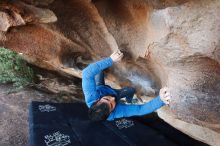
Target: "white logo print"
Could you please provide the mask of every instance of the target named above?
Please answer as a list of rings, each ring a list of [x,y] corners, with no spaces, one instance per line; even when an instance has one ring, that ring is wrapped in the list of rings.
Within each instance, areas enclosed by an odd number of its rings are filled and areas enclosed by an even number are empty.
[[[45,138],[45,140],[44,140],[47,146],[65,146],[71,143],[70,138],[70,136],[62,134],[58,131],[54,133],[52,134],[54,135],[48,135],[44,136]]]
[[[134,122],[132,120],[122,119],[120,120],[114,122],[116,122],[116,126],[120,129],[124,128],[128,128],[134,125]]]
[[[46,105],[40,105],[38,106],[40,111],[43,112],[47,112],[56,111],[56,107],[52,106],[48,104]]]

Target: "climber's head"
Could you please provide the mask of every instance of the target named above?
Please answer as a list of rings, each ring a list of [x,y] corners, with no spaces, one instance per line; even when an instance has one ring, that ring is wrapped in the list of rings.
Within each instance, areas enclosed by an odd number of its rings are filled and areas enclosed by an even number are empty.
[[[113,111],[116,105],[115,97],[111,96],[105,96],[103,97],[99,100],[94,103],[93,104],[90,108],[89,111],[89,118],[93,121],[99,121],[106,120],[111,112]]]

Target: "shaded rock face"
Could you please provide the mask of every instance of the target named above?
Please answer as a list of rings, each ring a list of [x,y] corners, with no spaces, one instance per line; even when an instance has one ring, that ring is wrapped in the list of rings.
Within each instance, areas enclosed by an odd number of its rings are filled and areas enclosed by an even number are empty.
[[[16,26],[14,23],[0,24],[1,31],[0,36],[1,41],[0,45],[6,47],[23,54],[24,58],[30,62],[45,69],[54,70],[64,75],[81,77],[81,70],[89,63],[93,61],[110,55],[114,50],[119,49],[125,54],[123,61],[114,65],[108,72],[108,77],[109,81],[121,86],[128,85],[136,86],[139,95],[156,96],[160,87],[169,86],[173,98],[170,105],[170,110],[164,108],[159,111],[175,119],[177,118],[191,124],[195,124],[213,130],[214,135],[219,137],[220,129],[220,40],[219,34],[220,32],[220,1],[216,0],[199,1],[187,0],[179,1],[171,0],[167,1],[159,0],[155,1],[133,0],[96,0],[92,1],[86,0],[71,0],[63,1],[59,0],[49,1],[45,4],[37,4],[36,1],[29,1],[27,0],[28,4],[33,4],[35,9],[45,11],[42,15],[38,15],[39,11],[31,11],[32,16],[31,23],[22,15],[12,18],[18,20]],[[1,3],[0,10],[1,15],[0,22],[5,22],[6,18],[10,22],[8,18],[9,13],[3,9],[7,9],[14,14],[20,14],[7,5],[17,5],[17,3]],[[195,137],[213,145],[220,142],[216,140],[211,141],[205,138]],[[21,3],[17,9],[21,11],[25,9],[27,4]],[[57,21],[53,22],[55,17],[57,17]],[[162,116],[167,122],[166,116]],[[54,15],[47,14],[53,12]],[[175,122],[170,124],[175,126]],[[44,9],[39,7],[43,5]],[[34,21],[36,20],[45,20],[43,21]]]
[[[28,5],[24,3],[16,1],[17,2],[13,2],[1,1],[0,3],[1,19],[0,30],[2,31],[6,31],[10,28],[9,27],[15,26],[19,26],[27,24],[43,23],[54,22],[58,19],[57,18],[52,11],[51,11],[47,9],[42,9],[35,7],[31,5]]]

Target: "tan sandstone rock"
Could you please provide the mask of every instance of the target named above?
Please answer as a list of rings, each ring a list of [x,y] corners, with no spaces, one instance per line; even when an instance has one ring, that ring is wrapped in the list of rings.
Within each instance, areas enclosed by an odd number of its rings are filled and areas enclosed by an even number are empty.
[[[81,71],[88,63],[109,55],[118,48],[125,54],[123,61],[117,64],[109,70],[108,79],[120,86],[128,85],[132,85],[137,88],[139,96],[144,95],[153,96],[157,95],[160,88],[167,85],[171,90],[172,98],[169,111],[166,107],[158,111],[160,116],[166,121],[175,127],[188,134],[198,139],[211,145],[219,145],[220,121],[220,39],[220,1],[216,0],[209,0],[205,1],[199,0],[184,0],[180,1],[174,0],[159,0],[155,1],[139,0],[96,0],[92,1],[84,0],[66,0],[65,3],[60,0],[55,0],[47,6],[47,10],[52,10],[58,19],[54,24],[39,24],[38,18],[44,16],[44,12],[37,13],[39,17],[33,17],[34,25],[30,24],[20,27],[11,27],[11,30],[1,35],[0,45],[22,53],[28,61],[43,68],[56,71],[65,75],[81,77]],[[0,18],[0,22],[9,14],[3,11],[4,16]],[[1,28],[7,28],[9,24],[5,23]],[[37,7],[37,12],[43,10]],[[184,128],[185,126],[193,128]]]

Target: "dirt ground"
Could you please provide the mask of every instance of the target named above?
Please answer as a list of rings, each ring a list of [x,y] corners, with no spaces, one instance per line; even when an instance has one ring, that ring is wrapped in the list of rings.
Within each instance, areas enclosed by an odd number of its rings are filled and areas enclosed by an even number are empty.
[[[63,95],[56,95],[47,93],[31,88],[25,88],[18,92],[8,94],[8,91],[12,89],[12,85],[10,85],[0,84],[0,138],[0,146],[24,146],[28,145],[28,107],[31,101],[40,101],[61,102],[73,102],[80,99],[75,99],[73,96],[71,97]]]

